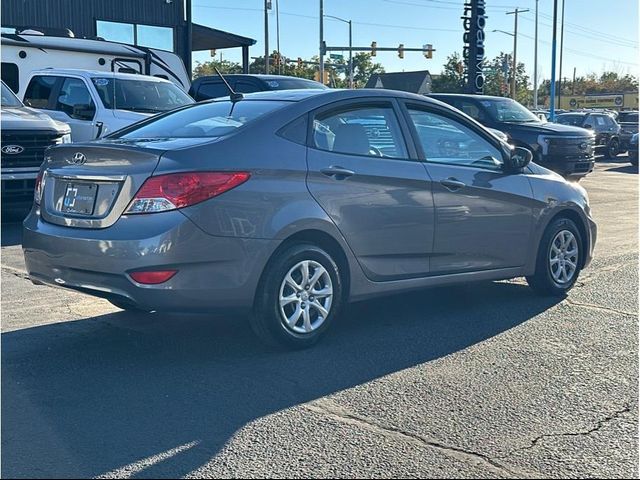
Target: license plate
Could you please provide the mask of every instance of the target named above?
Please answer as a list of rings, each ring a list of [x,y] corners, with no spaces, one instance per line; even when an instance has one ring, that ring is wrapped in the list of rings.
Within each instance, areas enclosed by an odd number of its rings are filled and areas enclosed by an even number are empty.
[[[70,213],[89,215],[93,213],[95,204],[97,189],[97,185],[93,184],[69,183],[66,186],[62,209],[63,212]]]

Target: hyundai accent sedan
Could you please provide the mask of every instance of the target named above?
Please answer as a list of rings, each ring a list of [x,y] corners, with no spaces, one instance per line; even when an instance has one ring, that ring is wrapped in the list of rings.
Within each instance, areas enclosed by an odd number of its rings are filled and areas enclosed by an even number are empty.
[[[531,162],[531,152],[509,146],[473,119],[439,101],[402,92],[365,90],[305,90],[256,93],[191,105],[133,125],[99,141],[50,148],[38,179],[33,210],[25,221],[23,247],[28,271],[32,281],[70,289],[105,298],[124,310],[191,312],[245,311],[253,329],[265,342],[300,349],[314,344],[338,318],[346,302],[428,287],[525,276],[535,291],[548,295],[564,295],[575,283],[581,270],[590,263],[596,234],[585,189]]]

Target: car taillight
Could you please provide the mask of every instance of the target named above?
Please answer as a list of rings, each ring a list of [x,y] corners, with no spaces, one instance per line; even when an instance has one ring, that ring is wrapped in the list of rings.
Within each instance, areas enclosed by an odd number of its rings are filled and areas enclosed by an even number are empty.
[[[160,284],[165,282],[172,278],[177,272],[177,270],[165,270],[161,271],[144,271],[132,272],[128,275],[136,282],[141,284],[152,285]]]
[[[42,171],[40,171],[37,176],[35,182],[34,197],[34,201],[36,205],[40,205],[42,196],[43,176],[43,175]]]
[[[189,172],[161,175],[148,178],[144,183],[126,210],[124,214],[136,214],[162,212],[190,206],[214,197],[234,188],[248,180],[251,175],[247,172]]]

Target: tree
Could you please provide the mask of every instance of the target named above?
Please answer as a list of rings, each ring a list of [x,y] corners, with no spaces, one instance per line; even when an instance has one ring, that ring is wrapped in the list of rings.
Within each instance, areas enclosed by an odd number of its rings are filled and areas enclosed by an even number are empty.
[[[464,91],[465,79],[463,70],[464,66],[461,55],[456,52],[448,56],[443,68],[442,74],[433,77],[432,82],[432,91],[440,93],[463,93]]]
[[[485,76],[484,93],[488,95],[511,97],[510,91],[511,85],[512,66],[513,62],[510,54],[502,52],[486,64]],[[529,77],[527,76],[524,63],[518,62],[516,70],[516,100],[525,105],[530,104],[532,99],[532,92],[529,88]]]
[[[379,63],[373,63],[371,54],[364,52],[359,52],[354,55],[353,58],[354,84],[355,88],[363,88],[371,76],[371,75],[385,72],[384,67]]]
[[[196,62],[196,66],[193,71],[193,79],[204,76],[217,75],[213,67],[217,67],[222,74],[229,74],[242,73],[242,66],[238,63],[225,60],[221,61],[213,59],[205,62]]]

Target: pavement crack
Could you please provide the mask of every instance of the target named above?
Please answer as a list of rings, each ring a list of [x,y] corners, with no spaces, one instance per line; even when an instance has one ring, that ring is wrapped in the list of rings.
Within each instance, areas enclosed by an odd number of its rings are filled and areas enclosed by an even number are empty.
[[[2,265],[0,268],[3,271],[14,276],[27,280],[31,280],[27,272],[23,270],[5,265]]]
[[[595,304],[586,303],[577,301],[570,298],[566,298],[564,302],[572,306],[605,311],[622,315],[637,317],[639,313],[635,312],[630,312],[623,310],[607,307]]]
[[[626,404],[623,408],[615,411],[613,413],[598,421],[595,426],[584,431],[572,432],[566,432],[546,434],[542,434],[530,441],[530,445],[513,450],[506,454],[495,458],[503,459],[511,456],[516,453],[534,448],[542,441],[547,438],[560,437],[587,436],[599,430],[609,422],[614,420],[620,416],[631,411],[631,406]]]
[[[303,406],[313,412],[330,417],[340,422],[359,426],[383,435],[418,445],[422,447],[430,447],[444,452],[460,461],[474,464],[479,467],[487,469],[495,475],[500,477],[531,478],[539,478],[538,474],[519,470],[515,470],[500,463],[487,455],[463,448],[445,444],[437,440],[427,438],[412,432],[407,431],[395,426],[381,424],[350,412],[332,401],[325,399],[319,399]]]

